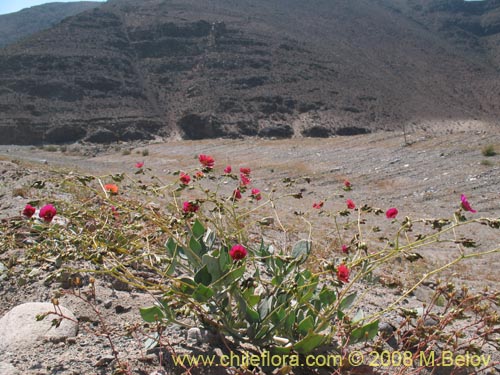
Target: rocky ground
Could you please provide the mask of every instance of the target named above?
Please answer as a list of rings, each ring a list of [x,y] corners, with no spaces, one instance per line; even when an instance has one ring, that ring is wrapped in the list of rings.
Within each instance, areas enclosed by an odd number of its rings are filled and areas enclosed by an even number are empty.
[[[477,212],[477,217],[499,218],[500,214],[500,155],[485,157],[481,150],[490,145],[500,152],[500,136],[494,131],[470,131],[440,135],[421,133],[409,135],[406,144],[402,134],[395,132],[323,139],[264,140],[260,139],[153,142],[146,144],[119,144],[111,146],[71,145],[62,150],[58,147],[41,149],[27,146],[0,146],[0,209],[2,220],[17,216],[29,199],[31,185],[52,175],[55,170],[76,171],[97,175],[126,172],[134,173],[135,162],[144,162],[153,174],[160,177],[180,168],[188,168],[196,164],[195,156],[201,153],[213,155],[219,168],[226,164],[251,166],[255,186],[266,191],[283,178],[298,179],[295,187],[303,192],[303,199],[283,199],[280,204],[283,222],[296,220],[298,210],[314,215],[311,207],[314,202],[325,201],[325,210],[345,201],[338,197],[343,181],[348,178],[354,188],[349,196],[359,205],[364,203],[381,208],[398,207],[401,218],[408,216],[415,218],[450,217],[460,204],[460,195],[465,194]],[[90,306],[73,294],[60,297],[60,303],[71,311],[80,322],[77,336],[67,332],[61,337],[30,341],[9,345],[4,338],[0,350],[0,374],[111,374],[114,363],[110,344],[105,337],[96,337],[90,331],[101,324]],[[168,355],[162,355],[158,349],[144,350],[141,339],[122,335],[126,328],[141,322],[138,309],[151,304],[154,297],[136,290],[127,290],[111,280],[98,280],[96,287],[97,306],[113,333],[115,348],[123,360],[130,362],[134,374],[148,374],[161,369],[159,357],[161,357],[167,374],[187,371],[173,366]],[[47,287],[44,282],[48,269],[40,267],[26,280],[15,279],[8,270],[8,258],[17,250],[2,248],[0,252],[0,316],[4,315],[15,306],[28,302],[50,302],[55,286]],[[500,259],[497,254],[472,259],[440,276],[458,284],[466,283],[472,291],[479,292],[485,288],[499,290]],[[425,260],[409,265],[392,265],[382,272],[398,280],[402,288],[411,283],[413,270],[439,265],[457,255],[455,248],[434,248],[421,251]],[[203,336],[197,330],[170,329],[169,340],[178,353],[221,351],[222,344],[213,338]],[[401,296],[401,289],[361,284],[359,288],[368,292],[363,301],[368,311],[376,311]],[[483,249],[492,249],[500,245],[500,233],[476,225],[467,235],[477,239]],[[434,285],[431,281],[401,301],[404,308],[417,308],[429,301]],[[328,218],[317,214],[318,228],[314,238],[321,244],[321,235],[328,236]],[[365,373],[404,373],[402,368],[364,369]],[[498,352],[489,346],[489,352],[498,366],[488,369],[489,373],[500,373]],[[204,369],[201,373],[238,373],[220,368]],[[0,333],[12,328],[12,323],[0,320]],[[385,323],[394,323],[395,315],[387,315]],[[318,250],[318,260],[330,256]],[[298,180],[303,176],[310,177],[310,184]]]

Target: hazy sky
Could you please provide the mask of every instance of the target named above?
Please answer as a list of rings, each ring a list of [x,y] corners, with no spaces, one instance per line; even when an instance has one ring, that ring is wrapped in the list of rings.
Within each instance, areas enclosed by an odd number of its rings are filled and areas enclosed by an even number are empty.
[[[46,0],[0,0],[0,14],[12,13],[20,10],[26,8],[33,6],[51,2],[68,2],[81,1],[79,0],[54,0],[50,1]],[[104,0],[89,0],[92,1],[106,1]]]

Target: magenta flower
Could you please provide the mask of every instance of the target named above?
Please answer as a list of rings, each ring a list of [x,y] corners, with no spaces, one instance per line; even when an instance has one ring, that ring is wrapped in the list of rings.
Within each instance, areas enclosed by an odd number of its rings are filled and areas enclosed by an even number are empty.
[[[144,162],[137,162],[135,165],[135,167],[140,169],[141,168],[144,166]]]
[[[22,214],[28,218],[30,218],[35,214],[36,210],[37,209],[29,204],[27,204],[23,210]]]
[[[352,210],[356,208],[354,207],[356,207],[354,202],[350,199],[349,198],[346,202],[347,206],[347,208]]]
[[[40,209],[39,215],[40,219],[41,217],[45,222],[50,223],[57,212],[54,206],[50,204],[48,204]]]
[[[191,179],[189,175],[184,173],[185,172],[181,172],[180,175],[180,180],[181,184],[186,185],[188,185],[190,183]]]
[[[242,198],[241,191],[239,189],[235,189],[233,192],[233,199],[238,200]]]
[[[184,203],[183,201],[183,209],[184,213],[193,213],[198,211],[199,210],[199,206],[194,202],[189,201],[185,201]]]
[[[239,244],[235,245],[234,245],[229,252],[230,257],[235,261],[238,260],[240,260],[246,257],[247,253],[247,251],[245,247]]]
[[[389,219],[394,219],[398,215],[398,211],[397,208],[389,208],[386,212],[386,217]]]
[[[246,167],[241,167],[240,169],[240,173],[245,175],[248,176],[250,175],[251,171],[251,169]]]
[[[198,158],[200,163],[207,169],[212,169],[214,166],[215,162],[213,157],[208,155],[202,154],[200,154]]]
[[[342,248],[342,252],[346,254],[350,253],[349,252],[349,246],[348,246],[344,244],[343,243],[341,250]]]
[[[255,188],[251,190],[251,197],[256,200],[258,201],[262,199],[260,190]]]
[[[350,272],[347,266],[343,264],[340,264],[337,269],[337,275],[338,279],[342,282],[347,283],[349,282],[349,276]]]
[[[248,175],[241,173],[243,174],[240,174],[241,181],[241,185],[244,186],[249,185],[251,182],[250,178],[247,177]]]
[[[232,169],[233,168],[229,165],[228,164],[224,170],[224,173],[229,174],[231,173]]]
[[[463,193],[461,196],[461,207],[466,211],[468,211],[472,213],[476,213],[477,211],[472,208],[465,195]]]
[[[317,209],[321,209],[323,207],[324,203],[325,202],[321,201],[319,202],[314,202],[313,204],[313,208]]]

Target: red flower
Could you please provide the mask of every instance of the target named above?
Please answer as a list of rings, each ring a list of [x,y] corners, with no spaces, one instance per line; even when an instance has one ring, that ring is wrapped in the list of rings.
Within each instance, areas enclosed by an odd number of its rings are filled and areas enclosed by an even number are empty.
[[[105,186],[104,184],[104,189],[110,193],[115,195],[118,194],[118,187],[114,184],[106,184]]]
[[[350,191],[352,189],[352,185],[351,185],[350,181],[346,180],[344,181],[344,185],[343,189],[346,191]]]
[[[251,181],[247,176],[248,175],[242,174],[240,175],[241,181],[241,185],[244,186],[248,185],[252,182]]]
[[[461,196],[461,207],[466,211],[468,211],[472,213],[476,213],[477,211],[472,208],[465,195],[463,193]]]
[[[234,245],[229,252],[230,257],[235,261],[238,260],[240,260],[246,257],[247,253],[247,251],[245,247],[241,245],[237,244],[238,245]]]
[[[27,204],[23,210],[22,214],[28,218],[31,218],[34,214],[36,212],[36,208],[32,206],[29,204]]]
[[[233,192],[233,199],[234,199],[238,200],[242,198],[241,191],[239,189],[235,189]]]
[[[214,158],[208,155],[202,154],[199,155],[199,160],[202,165],[206,168],[208,169],[212,169],[213,168],[215,163]]]
[[[338,279],[342,282],[347,283],[349,282],[349,275],[350,271],[349,271],[348,267],[343,264],[342,264],[338,266],[337,271],[337,275]]]
[[[135,165],[136,168],[142,168],[144,166],[144,162],[137,162]]]
[[[313,203],[313,208],[317,209],[321,209],[323,207],[324,203],[325,202],[321,201],[318,203]]]
[[[394,219],[398,215],[398,211],[397,208],[391,208],[386,211],[386,217],[389,219]]]
[[[185,172],[181,172],[180,175],[180,182],[184,185],[188,185],[190,183],[191,179],[189,175],[184,173]]]
[[[347,204],[347,208],[352,210],[356,208],[354,207],[356,207],[354,202],[350,199],[349,198],[346,202]]]
[[[251,197],[257,200],[258,201],[262,199],[260,190],[255,188],[251,190]]]
[[[229,165],[228,164],[224,170],[224,173],[229,174],[231,173],[232,169],[233,168]]]
[[[119,213],[116,207],[115,206],[111,206],[111,210],[113,215],[115,218],[116,219],[120,218],[119,217]]]
[[[349,246],[348,246],[344,244],[342,246],[342,252],[346,254],[350,253],[349,252]]]
[[[243,167],[241,168],[240,169],[240,173],[245,175],[248,176],[250,175],[251,171],[251,169],[249,168]]]
[[[50,204],[48,204],[40,209],[39,215],[40,219],[41,217],[45,222],[50,223],[57,212],[54,206]]]
[[[193,213],[198,211],[199,209],[199,205],[198,205],[194,202],[189,201],[185,201],[184,203],[183,201],[183,209],[184,213]]]

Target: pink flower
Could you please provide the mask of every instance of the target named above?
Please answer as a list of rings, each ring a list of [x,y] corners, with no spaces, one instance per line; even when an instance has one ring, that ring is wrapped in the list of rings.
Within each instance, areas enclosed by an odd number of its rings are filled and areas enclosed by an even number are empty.
[[[198,205],[194,202],[189,201],[185,201],[184,203],[183,201],[183,209],[184,213],[193,213],[198,211],[199,209],[199,205]]]
[[[241,169],[240,167],[240,173],[245,175],[248,176],[250,175],[251,171],[251,169],[246,167],[242,167]]]
[[[337,275],[338,279],[342,282],[347,283],[349,282],[349,276],[350,272],[348,268],[348,267],[343,264],[342,264],[338,266],[337,271]]]
[[[349,246],[348,246],[344,244],[342,246],[342,252],[346,254],[350,253],[349,252]]]
[[[247,254],[247,251],[245,247],[239,244],[235,245],[234,245],[229,252],[230,257],[234,260],[232,261],[240,260],[245,258]]]
[[[242,198],[241,191],[239,189],[235,189],[233,192],[233,199],[238,200]]]
[[[347,208],[352,210],[355,209],[356,206],[354,202],[350,199],[349,198],[346,202],[347,206]]]
[[[189,175],[184,173],[185,172],[181,172],[180,175],[180,182],[184,185],[188,185],[190,183],[191,179]]]
[[[41,217],[45,222],[50,223],[57,212],[54,206],[50,204],[48,204],[40,209],[39,215],[40,219]]]
[[[137,162],[135,165],[136,168],[142,168],[144,166],[144,162]]]
[[[228,164],[224,170],[224,173],[229,174],[231,173],[232,169],[233,168],[229,165]]]
[[[461,207],[466,211],[468,211],[472,213],[476,213],[477,211],[472,208],[465,195],[463,193],[461,196]]]
[[[323,207],[324,203],[325,202],[321,201],[317,203],[315,203],[317,202],[313,203],[313,208],[317,209],[321,209]]]
[[[212,169],[214,166],[215,162],[213,157],[208,155],[202,154],[200,154],[199,157],[199,161],[204,167],[208,169]]]
[[[241,181],[241,185],[244,186],[248,185],[252,182],[251,181],[247,176],[248,175],[242,174],[240,175]]]
[[[398,211],[397,208],[389,208],[386,212],[386,217],[389,219],[394,219],[398,215]]]
[[[31,218],[34,214],[36,212],[36,208],[32,206],[29,204],[27,204],[23,210],[22,214],[28,218]]]
[[[262,199],[260,190],[255,188],[251,190],[251,197],[258,201]]]

